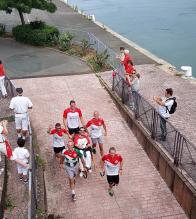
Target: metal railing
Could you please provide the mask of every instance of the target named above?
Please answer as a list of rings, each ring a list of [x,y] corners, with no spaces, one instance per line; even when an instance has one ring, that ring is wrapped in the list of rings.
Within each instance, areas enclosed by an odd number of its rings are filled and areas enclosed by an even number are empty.
[[[164,119],[150,103],[143,97],[139,93],[132,90],[128,85],[124,77],[124,73],[121,66],[116,70],[116,74],[113,77],[112,90],[116,92],[121,99],[123,104],[127,105],[127,106],[134,114],[136,119],[140,121],[143,126],[151,137],[153,139],[160,143],[165,149],[169,154],[171,159],[175,166],[181,167],[181,170],[185,170],[188,175],[192,178],[195,183],[196,181],[196,146],[192,143],[173,126],[168,120]]]
[[[30,161],[30,169],[28,175],[29,175],[28,192],[27,203],[25,197],[24,202],[21,206],[15,206],[13,212],[9,212],[8,214],[10,218],[25,218],[32,219],[36,218],[37,200],[37,190],[36,171],[37,167],[36,166],[35,153],[32,141],[32,131],[30,121],[28,126],[29,128],[29,141]],[[1,198],[0,207],[0,218],[3,218],[6,206],[7,192],[7,188],[9,184],[8,177],[7,159],[5,156],[4,163],[4,177],[3,181]],[[16,96],[16,91],[15,87],[8,77],[6,75],[5,81],[5,85],[8,95],[9,98]],[[18,188],[17,191],[13,191],[14,196],[16,197],[20,195],[22,195],[21,192],[21,188]]]

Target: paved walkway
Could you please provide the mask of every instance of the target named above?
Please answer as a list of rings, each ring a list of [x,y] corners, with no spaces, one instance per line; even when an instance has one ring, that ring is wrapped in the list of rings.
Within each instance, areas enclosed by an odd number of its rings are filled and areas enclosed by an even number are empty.
[[[52,50],[53,49],[35,47],[15,42],[14,40],[10,39],[6,39],[0,38],[0,55],[1,59],[5,65],[6,72],[10,78],[15,78],[36,77],[45,76],[60,75],[64,75],[88,73],[90,72],[90,67],[80,59],[66,55],[60,52]]]
[[[23,85],[25,94],[31,98],[34,104],[33,110],[30,116],[41,151],[42,156],[46,161],[46,170],[45,175],[47,194],[48,207],[49,213],[57,215],[67,219],[72,218],[112,218],[153,219],[161,218],[174,219],[185,219],[186,217],[182,209],[155,168],[121,116],[115,105],[112,101],[109,95],[102,87],[95,75],[92,74],[88,75],[42,78],[15,80],[17,86]],[[115,191],[115,197],[109,197],[107,193],[107,186],[106,179],[100,177],[99,173],[94,173],[86,180],[77,178],[76,191],[79,199],[74,203],[70,201],[68,183],[64,170],[60,170],[52,164],[51,143],[52,139],[46,133],[47,128],[50,123],[62,122],[62,115],[64,108],[68,106],[69,101],[74,98],[78,105],[82,110],[86,121],[90,118],[94,110],[98,110],[105,120],[108,127],[108,136],[104,139],[106,152],[110,146],[115,146],[124,158],[124,172],[119,186]]]

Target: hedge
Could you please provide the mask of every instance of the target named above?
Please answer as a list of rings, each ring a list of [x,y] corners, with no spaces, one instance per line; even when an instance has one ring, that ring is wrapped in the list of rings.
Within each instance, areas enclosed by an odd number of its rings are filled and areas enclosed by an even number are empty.
[[[44,22],[40,21],[34,21],[36,22],[32,22],[29,24],[21,25],[17,26],[12,29],[12,33],[16,41],[22,42],[28,44],[30,44],[36,46],[51,46],[55,44],[56,44],[59,34],[59,32],[57,28],[55,27],[46,25]]]

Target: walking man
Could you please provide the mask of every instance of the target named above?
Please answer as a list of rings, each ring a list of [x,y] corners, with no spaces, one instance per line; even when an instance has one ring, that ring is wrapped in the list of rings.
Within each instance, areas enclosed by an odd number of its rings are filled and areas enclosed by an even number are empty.
[[[96,153],[96,149],[95,149],[98,142],[100,151],[101,156],[105,155],[104,154],[103,145],[103,138],[102,127],[103,127],[105,132],[104,135],[107,136],[107,129],[104,121],[101,117],[100,119],[99,112],[97,111],[96,110],[93,114],[93,118],[89,121],[87,122],[86,127],[91,129],[90,134],[92,142],[93,151],[94,155]]]
[[[72,200],[74,201],[76,200],[75,187],[75,178],[78,174],[79,170],[79,164],[78,159],[80,158],[83,164],[84,168],[86,168],[86,165],[82,155],[78,149],[77,152],[74,148],[74,144],[72,140],[69,140],[68,143],[68,149],[63,150],[61,160],[61,166],[62,166],[64,162],[64,167],[67,174],[69,178],[69,184],[71,191]]]
[[[80,109],[76,107],[76,102],[73,100],[71,100],[70,103],[70,107],[66,109],[65,110],[63,116],[63,122],[66,130],[68,130],[70,135],[77,134],[79,133],[80,121],[83,127],[84,126],[84,122],[81,110]]]
[[[1,59],[0,61],[0,88],[3,98],[6,98],[7,97],[7,93],[4,82],[5,82],[5,72]]]
[[[175,102],[175,97],[172,97],[173,93],[173,89],[171,88],[167,88],[165,91],[165,95],[164,97],[160,97],[156,96],[154,98],[155,102],[159,105],[158,111],[160,115],[160,123],[161,135],[160,140],[162,141],[166,141],[167,130],[166,125],[166,121],[170,116],[171,113],[172,115],[175,111],[177,106],[176,100]]]
[[[9,108],[13,110],[14,110],[15,114],[15,121],[18,138],[22,138],[21,137],[25,140],[28,129],[28,118],[29,120],[28,113],[28,109],[32,109],[33,105],[31,101],[28,97],[24,97],[23,94],[23,89],[21,88],[16,88],[17,96],[12,98],[10,104]]]
[[[102,158],[100,163],[101,163],[102,172],[101,175],[104,176],[106,171],[108,184],[109,184],[108,192],[110,196],[113,196],[114,194],[113,187],[118,185],[119,183],[119,173],[121,176],[122,172],[123,164],[123,160],[122,156],[116,153],[116,149],[113,147],[112,146],[109,150],[109,154],[104,155]]]
[[[65,135],[68,135],[70,138],[70,136],[67,130],[63,128],[61,128],[61,124],[60,123],[56,123],[55,126],[55,128],[52,128],[52,126],[49,126],[47,133],[53,136],[53,150],[55,154],[55,156],[57,159],[59,161],[61,153],[65,148]]]

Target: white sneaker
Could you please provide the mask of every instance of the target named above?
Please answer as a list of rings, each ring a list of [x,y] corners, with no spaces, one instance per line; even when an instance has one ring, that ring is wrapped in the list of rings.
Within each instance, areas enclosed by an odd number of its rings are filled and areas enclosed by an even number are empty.
[[[83,177],[83,172],[81,171],[79,175],[81,177]]]
[[[92,169],[89,169],[88,172],[91,173],[92,173]]]

